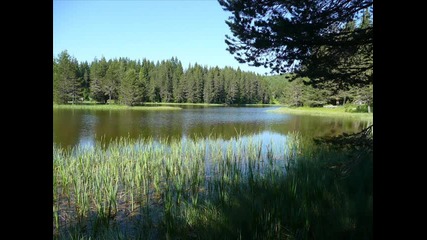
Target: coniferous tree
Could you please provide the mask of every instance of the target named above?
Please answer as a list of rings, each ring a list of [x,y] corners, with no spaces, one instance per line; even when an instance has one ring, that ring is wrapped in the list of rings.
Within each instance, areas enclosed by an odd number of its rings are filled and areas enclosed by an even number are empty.
[[[118,60],[114,60],[109,62],[109,65],[104,78],[103,86],[104,90],[104,94],[108,96],[108,100],[110,101],[118,98],[119,83],[121,82],[122,74],[125,70],[124,66],[125,62],[124,61],[120,62]]]
[[[322,106],[326,104],[343,104],[347,102],[355,101],[372,106],[373,98],[370,89],[365,87],[351,86],[342,89],[337,82],[325,82],[318,84],[316,88],[310,83],[311,79],[305,78],[298,78],[297,84],[293,85],[290,81],[295,76],[267,76],[263,77],[252,72],[242,72],[239,68],[235,69],[230,67],[221,68],[217,67],[203,67],[196,63],[193,67],[190,63],[188,67],[184,72],[180,61],[174,57],[172,59],[155,64],[145,59],[141,62],[122,58],[107,61],[103,56],[100,61],[95,58],[90,64],[86,62],[78,64],[76,60],[70,59],[70,66],[77,66],[76,76],[77,82],[69,81],[59,81],[64,74],[60,73],[60,69],[59,59],[55,58],[53,63],[54,91],[54,101],[58,102],[58,91],[60,86],[66,87],[66,83],[77,83],[75,88],[68,87],[69,93],[62,96],[68,96],[66,101],[73,101],[73,95],[75,102],[82,97],[87,100],[87,93],[92,100],[104,103],[109,99],[122,99],[120,86],[128,69],[134,69],[137,75],[138,84],[132,86],[139,88],[139,102],[157,102],[162,101],[166,102],[213,103],[238,104],[279,102],[296,106]],[[354,22],[348,22],[346,29],[350,30],[356,27]],[[367,25],[362,21],[359,26]],[[299,86],[302,81],[307,85]],[[350,57],[357,57],[355,54]]]
[[[188,76],[190,72],[188,69],[181,75],[176,91],[175,92],[176,99],[175,97],[175,102],[182,103],[183,103],[187,102],[188,94],[188,86],[189,88],[188,81]]]
[[[373,79],[372,49],[373,37],[373,31],[372,24],[365,24],[351,32],[343,30],[345,25],[349,22],[359,18],[360,14],[364,12],[365,23],[371,17],[367,14],[373,10],[373,0],[266,0],[218,0],[223,9],[233,14],[226,22],[230,28],[233,37],[226,35],[227,50],[241,63],[247,63],[254,66],[263,66],[276,73],[295,72],[295,77],[308,77],[311,84],[317,84],[326,81],[338,82],[341,86],[350,85],[366,85],[372,83]],[[348,59],[348,55],[353,55],[364,52],[361,57]]]
[[[78,76],[78,63],[76,59],[68,54],[67,50],[64,50],[58,55],[57,59],[54,59],[54,82],[53,86],[54,92],[54,101],[58,103],[66,103],[70,100],[73,104],[80,99],[82,93],[81,82]]]
[[[238,80],[236,77],[236,70],[235,72],[232,68],[226,67],[224,70],[224,78],[228,80],[226,81],[225,82],[226,96],[225,103],[228,104],[235,104],[238,97]]]
[[[129,68],[125,73],[122,83],[120,87],[120,98],[122,103],[127,105],[129,106],[133,106],[138,103],[140,103],[142,98],[141,89],[141,85],[138,77],[134,68]]]
[[[148,93],[147,89],[149,81],[148,80],[148,71],[143,67],[141,67],[139,71],[139,77],[138,79],[140,86],[141,102],[143,102],[147,101],[147,93]]]
[[[139,78],[143,87],[142,92],[142,101],[145,102],[150,101],[150,96],[149,96],[152,79],[151,75],[152,69],[154,64],[152,63],[148,60],[144,58],[141,65]]]
[[[191,70],[189,75],[188,76],[187,83],[189,91],[188,92],[187,102],[194,103],[199,103],[203,102],[204,79],[203,72],[203,68],[199,65],[196,63]]]
[[[213,102],[214,96],[213,98],[214,92],[213,94],[214,85],[213,80],[214,82],[214,73],[212,69],[208,69],[208,70],[205,81],[204,88],[204,95],[203,93],[205,103],[213,103]]]
[[[160,83],[161,85],[160,70],[160,63],[158,60],[155,65],[154,63],[153,66],[150,71],[150,84],[149,91],[148,95],[149,95],[150,102],[161,102],[161,90]]]
[[[95,58],[91,65],[90,70],[90,97],[94,100],[98,102],[105,103],[108,98],[108,97],[105,93],[104,88],[105,76],[108,69],[108,64],[105,58],[106,57],[102,57],[100,61]]]

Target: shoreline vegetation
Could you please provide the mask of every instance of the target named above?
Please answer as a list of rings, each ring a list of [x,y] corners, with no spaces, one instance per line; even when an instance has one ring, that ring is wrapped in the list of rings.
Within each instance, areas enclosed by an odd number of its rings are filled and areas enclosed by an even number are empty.
[[[315,236],[319,239],[372,239],[372,154],[361,150],[336,151],[325,147],[310,145],[302,139],[297,131],[289,135],[284,145],[273,148],[274,142],[268,143],[237,137],[225,142],[210,137],[184,141],[180,140],[169,142],[163,140],[118,138],[104,149],[102,140],[92,147],[77,147],[67,150],[57,145],[53,145],[53,239],[251,239],[311,239]],[[338,166],[347,162],[352,165],[351,171],[340,171]],[[276,152],[280,148],[285,152]]]
[[[284,114],[307,115],[315,116],[334,117],[339,117],[354,118],[362,120],[373,120],[373,113],[364,113],[350,112],[346,112],[344,107],[333,107],[335,108],[319,107],[315,108],[309,107],[301,107],[293,108],[285,107],[281,107],[276,109],[270,110],[268,110],[268,112]]]
[[[284,106],[279,104],[233,104],[229,105],[225,104],[199,103],[167,103],[159,102],[161,103],[152,102],[148,102],[141,104],[143,105],[130,106],[119,104],[103,104],[91,102],[86,101],[82,103],[70,104],[59,104],[53,103],[53,109],[76,109],[99,110],[159,110],[157,111],[164,110],[181,110],[182,108],[178,106],[196,106],[219,107],[237,107],[242,106],[240,107],[249,106],[255,107],[272,106]]]
[[[80,62],[64,50],[53,61],[53,102],[59,104],[94,102],[113,104],[121,104],[131,106],[165,105],[178,106],[271,106],[270,104],[280,103],[287,106],[294,107],[298,106],[319,107],[330,104],[335,105],[355,106],[357,112],[370,112],[373,105],[373,85],[369,84],[365,86],[353,86],[346,90],[335,91],[335,85],[327,86],[317,89],[308,84],[311,80],[307,78],[297,78],[291,81],[293,74],[265,76],[228,67],[223,68],[203,66],[196,64],[184,70],[181,63],[176,57],[156,63],[146,59],[142,61],[123,58],[107,59],[103,58],[89,62]]]
[[[228,104],[224,103],[220,104],[214,103],[169,103],[161,102],[159,103],[147,102],[142,105],[175,105],[180,106],[178,105],[191,106],[285,106],[281,104],[273,104],[275,103],[269,104],[261,104],[263,103],[255,104]]]
[[[132,106],[132,107],[124,105],[112,104],[53,104],[53,109],[72,109],[93,110],[132,110],[153,111],[175,110],[182,110],[182,108],[175,106]]]
[[[100,104],[92,102],[83,102],[85,103],[71,104],[53,104],[53,109],[76,109],[99,110],[153,110],[157,111],[170,110],[182,110],[181,106],[198,106],[219,107],[223,106],[228,107],[252,107],[275,106],[280,107],[276,109],[267,110],[267,112],[283,114],[308,115],[314,116],[335,117],[355,118],[355,119],[371,121],[373,120],[373,113],[347,112],[345,108],[341,106],[331,108],[325,107],[299,107],[293,108],[280,104],[235,104],[231,105],[223,104],[193,103],[160,103],[148,102],[141,105],[131,106],[116,104]]]

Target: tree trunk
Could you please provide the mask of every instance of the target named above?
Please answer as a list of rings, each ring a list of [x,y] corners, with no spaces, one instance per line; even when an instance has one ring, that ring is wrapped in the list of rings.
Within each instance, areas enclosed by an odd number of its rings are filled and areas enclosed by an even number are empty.
[[[368,107],[368,113],[371,113],[371,109],[369,104]]]
[[[75,90],[73,86],[73,94],[72,105],[74,105],[75,99]]]

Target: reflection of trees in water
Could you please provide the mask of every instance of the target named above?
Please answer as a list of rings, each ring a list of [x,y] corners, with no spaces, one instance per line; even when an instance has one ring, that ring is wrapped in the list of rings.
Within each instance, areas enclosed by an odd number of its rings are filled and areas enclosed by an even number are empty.
[[[248,136],[265,132],[277,133],[281,135],[287,135],[292,132],[300,132],[302,137],[309,138],[327,136],[358,132],[370,124],[365,121],[359,121],[351,119],[293,115],[285,119],[271,121],[255,116],[255,119],[243,114],[237,119],[225,119],[219,117],[220,112],[197,114],[185,114],[178,112],[165,112],[113,111],[70,110],[62,111],[55,110],[54,115],[54,142],[61,142],[63,146],[74,146],[82,142],[88,142],[104,140],[106,146],[110,140],[120,137],[128,137],[132,139],[141,138],[166,139],[170,140],[186,138],[206,137],[210,136],[227,140],[237,136]],[[217,117],[217,122],[208,117],[213,114]]]
[[[259,133],[263,130],[265,130],[261,127],[265,124],[245,123],[219,123],[215,124],[211,123],[205,124],[207,123],[201,123],[197,124],[191,125],[186,132],[187,137],[192,138],[190,139],[195,139],[195,136],[200,137],[200,136],[204,137],[211,136],[215,138],[221,138],[225,140],[229,140],[233,137],[240,135],[241,136],[247,136]]]
[[[53,113],[53,125],[54,143],[59,144],[63,147],[68,147],[77,145],[79,143],[81,128],[83,127],[82,116],[82,111],[66,110],[54,110]]]
[[[107,145],[109,140],[119,137],[128,137],[132,139],[136,139],[141,137],[146,138],[173,138],[182,137],[182,116],[175,114],[167,114],[161,115],[157,113],[151,112],[125,111],[100,111],[96,113],[99,119],[99,122],[96,126],[96,140],[105,139]]]
[[[313,137],[337,135],[344,133],[353,133],[361,130],[367,126],[368,122],[357,121],[349,119],[335,119],[320,117],[295,116],[285,123],[273,123],[269,124],[261,123],[232,123],[210,124],[196,124],[189,128],[186,135],[194,140],[194,136],[210,136],[221,138],[228,140],[238,135],[245,136],[253,135],[265,131],[273,132],[284,135],[287,135],[292,132],[300,132],[302,136]]]

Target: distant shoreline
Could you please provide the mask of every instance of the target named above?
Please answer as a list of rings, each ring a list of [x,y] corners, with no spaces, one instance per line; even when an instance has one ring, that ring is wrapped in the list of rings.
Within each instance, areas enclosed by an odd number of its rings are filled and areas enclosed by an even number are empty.
[[[296,108],[283,107],[276,109],[272,110],[268,110],[268,112],[285,114],[306,115],[318,116],[333,117],[340,117],[357,118],[361,120],[373,120],[373,113],[363,113],[345,112],[345,110],[343,107],[331,108],[322,108],[324,107],[318,108],[300,107]]]
[[[124,105],[110,104],[72,104],[74,105],[68,104],[54,104],[52,109],[77,109],[98,110],[154,110],[158,111],[165,110],[181,110],[183,109],[179,107],[169,106],[132,106],[132,107]]]
[[[128,106],[119,104],[102,104],[94,102],[82,102],[84,103],[70,104],[53,104],[54,109],[93,109],[118,110],[123,109],[146,110],[172,110],[183,109],[178,106],[210,106],[214,107],[223,106],[231,106],[229,107],[238,106],[255,106],[253,107],[262,106],[277,106],[279,107],[284,105],[278,104],[226,104],[204,103],[176,103],[154,102],[146,102],[141,105],[132,106]]]

